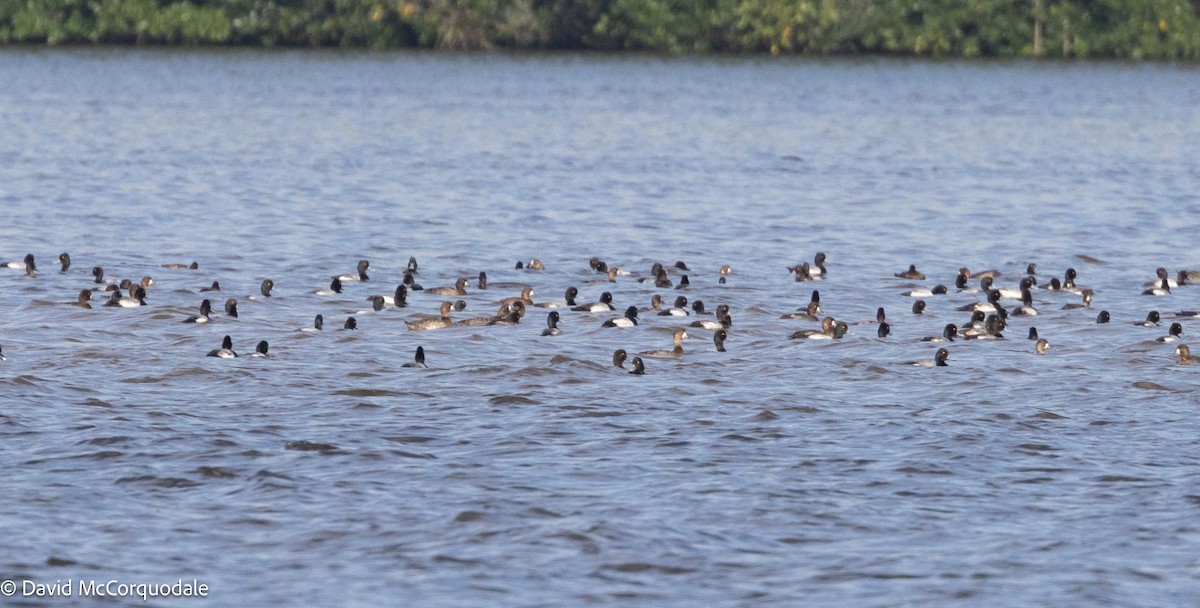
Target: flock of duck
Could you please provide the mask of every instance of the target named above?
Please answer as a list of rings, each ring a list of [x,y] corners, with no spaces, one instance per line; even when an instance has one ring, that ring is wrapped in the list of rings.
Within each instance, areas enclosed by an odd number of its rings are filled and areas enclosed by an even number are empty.
[[[596,302],[578,303],[579,287],[568,286],[561,300],[535,301],[533,287],[521,282],[489,283],[486,272],[479,272],[476,278],[458,277],[453,285],[425,288],[417,282],[420,274],[416,258],[410,257],[401,281],[390,295],[367,295],[372,311],[408,307],[412,295],[438,296],[438,314],[415,314],[405,325],[411,331],[425,331],[464,326],[514,325],[521,323],[531,308],[548,308],[541,336],[559,336],[562,314],[567,311],[589,314],[616,312],[612,291],[603,291]],[[1033,289],[1074,294],[1081,300],[1063,305],[1063,309],[1091,309],[1095,294],[1093,290],[1076,286],[1077,270],[1068,267],[1061,281],[1056,276],[1039,285],[1036,264],[1029,263],[1024,276],[1012,287],[998,286],[999,271],[991,270],[973,273],[963,267],[954,278],[955,293],[980,294],[983,300],[955,309],[972,317],[961,324],[947,323],[940,334],[919,339],[923,342],[948,343],[958,340],[1001,340],[1009,318],[1038,316],[1033,297]],[[709,311],[702,301],[678,294],[669,306],[661,293],[652,295],[649,307],[628,306],[620,316],[613,316],[600,323],[601,328],[625,328],[639,326],[639,316],[649,314],[670,318],[695,317],[694,321],[672,329],[673,348],[641,352],[630,358],[625,349],[616,349],[611,364],[632,374],[645,374],[645,357],[680,357],[689,329],[711,331],[716,352],[723,352],[733,323],[728,303]],[[102,266],[91,268],[92,283],[80,290],[73,305],[89,310],[98,296],[110,307],[145,307],[153,279],[114,281],[106,278]],[[594,257],[588,265],[599,277],[586,282],[616,284],[624,280],[645,283],[657,289],[689,290],[689,267],[681,260],[670,266],[655,263],[647,273],[631,273]],[[820,328],[794,331],[789,337],[794,340],[838,340],[845,336],[851,323],[822,315],[820,292],[814,289],[806,306],[779,318],[819,322]],[[482,290],[493,288],[520,290],[519,294],[498,300],[496,313],[457,319],[450,315],[466,309],[467,288]],[[1169,295],[1172,289],[1200,281],[1200,271],[1179,270],[1173,280],[1165,268],[1160,268],[1141,294],[1148,296]],[[360,259],[355,272],[334,276],[327,287],[311,292],[319,296],[342,294],[350,284],[369,282],[370,261]],[[795,282],[819,281],[827,276],[825,253],[817,253],[813,261],[786,268]],[[931,288],[915,287],[900,294],[913,298],[912,314],[924,314],[928,299],[951,293],[948,286],[939,284]],[[206,324],[213,319],[213,296],[222,291],[218,280],[198,290],[211,294],[200,301],[198,314],[182,320],[186,323]],[[31,278],[38,274],[35,256],[27,254],[22,261],[2,263],[0,267],[24,271]],[[942,345],[930,360],[905,362],[914,366],[935,367],[948,365],[950,350]],[[209,357],[238,358],[231,336],[224,336],[221,346],[206,353]],[[887,338],[892,331],[883,307],[879,307],[873,320],[878,338]],[[1045,355],[1051,343],[1031,326],[1027,335],[1037,355]],[[927,277],[913,265],[893,275],[908,282],[924,282]],[[1184,365],[1198,363],[1185,344],[1176,345],[1176,363]],[[1182,337],[1182,324],[1175,322],[1158,342],[1176,342]],[[1157,327],[1163,319],[1156,309],[1134,325]],[[403,367],[426,367],[424,347],[418,345],[413,359]],[[239,317],[237,298],[227,298],[223,306],[226,317]],[[538,272],[545,266],[536,258],[527,263],[517,262],[515,269]],[[268,341],[261,339],[250,357],[270,357]],[[168,270],[199,270],[198,262],[161,265]],[[262,280],[258,297],[271,298],[274,281]],[[324,315],[316,314],[312,325],[300,331],[324,331]],[[727,264],[718,270],[717,282],[723,285],[733,270]],[[73,263],[68,252],[57,256],[64,274]],[[345,330],[357,330],[357,318],[348,315],[341,327]],[[1200,317],[1200,310],[1174,312],[1177,318]],[[1094,322],[1110,323],[1111,315],[1102,309]],[[1007,309],[1004,301],[1020,302]],[[0,361],[7,360],[0,347]]]

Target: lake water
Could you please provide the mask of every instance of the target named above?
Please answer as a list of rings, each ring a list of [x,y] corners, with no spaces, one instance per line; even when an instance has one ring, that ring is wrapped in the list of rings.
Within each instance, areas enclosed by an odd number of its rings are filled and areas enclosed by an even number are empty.
[[[1200,287],[1182,286],[1163,298],[1139,295],[1157,267],[1200,269],[1200,69],[1123,63],[1007,63],[403,54],[10,50],[0,53],[0,258],[38,257],[38,277],[0,268],[0,467],[0,578],[19,582],[207,583],[208,599],[119,598],[114,605],[513,606],[1006,605],[1183,606],[1200,598],[1200,366],[1176,366],[1173,344],[1157,343],[1176,311],[1200,308]],[[436,313],[441,297],[414,292],[407,308],[365,313],[367,295],[393,293],[410,255],[420,260],[419,282],[429,288],[488,271],[490,289],[469,288],[461,318],[495,313],[497,300],[532,284],[536,301],[557,299],[574,284],[586,303],[611,290],[618,313],[563,312],[563,336],[541,337],[546,310],[533,307],[520,325],[408,331],[402,321]],[[1011,288],[1033,261],[1041,284],[1073,267],[1096,295],[1093,309],[1060,310],[1077,295],[1036,289],[1037,318],[1011,318],[1004,341],[954,341],[946,368],[909,367],[937,348],[917,340],[970,317],[954,308],[982,299],[952,288],[958,268],[1001,270],[997,283]],[[611,366],[612,351],[669,348],[676,321],[645,313],[637,329],[599,328],[627,306],[684,293],[637,282],[655,261],[689,265],[689,298],[732,308],[727,353],[714,352],[710,331],[692,329],[679,359],[647,358],[644,377]],[[145,308],[69,307],[96,265],[112,279],[154,277]],[[778,318],[805,305],[818,288],[824,313],[852,324],[842,341],[789,340],[816,323]],[[240,317],[186,325],[213,280],[240,303]],[[331,298],[312,293],[368,258],[370,278]],[[826,280],[795,283],[785,267],[828,254]],[[243,356],[268,339],[272,358],[207,358],[227,333]],[[917,317],[905,289],[950,285]],[[606,284],[587,265],[593,255],[633,273]],[[13,596],[14,605],[90,604],[76,586],[73,600]],[[1053,345],[1043,357],[1024,336],[1031,324]],[[885,307],[893,334],[880,340],[870,319]],[[892,277],[911,263],[929,275],[925,282]],[[1160,328],[1134,327],[1151,309],[1164,312]],[[327,320],[322,334],[299,333],[318,312]],[[422,344],[430,369],[403,368]],[[251,299],[264,278],[276,283],[271,299]],[[540,273],[513,269],[534,257],[546,264]],[[1200,332],[1200,321],[1184,320],[1184,343]],[[54,259],[65,250],[75,263],[63,274]],[[197,271],[162,268],[196,260]],[[353,314],[359,331],[337,330]]]

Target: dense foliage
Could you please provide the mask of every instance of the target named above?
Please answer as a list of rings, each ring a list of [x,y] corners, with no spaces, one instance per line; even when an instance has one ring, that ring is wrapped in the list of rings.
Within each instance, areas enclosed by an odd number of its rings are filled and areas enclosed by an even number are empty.
[[[882,53],[945,56],[1063,56],[1200,60],[1200,0],[0,0],[0,44],[36,43],[173,44],[474,49],[557,49],[638,50],[675,53],[708,52],[822,54]]]

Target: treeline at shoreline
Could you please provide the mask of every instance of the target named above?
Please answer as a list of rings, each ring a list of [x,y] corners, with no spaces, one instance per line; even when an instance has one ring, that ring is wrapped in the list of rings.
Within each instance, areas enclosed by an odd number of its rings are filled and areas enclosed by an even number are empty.
[[[965,57],[1092,57],[1200,61],[1200,0],[0,0],[0,44],[219,45],[223,46],[393,48],[640,51],[670,53],[758,53],[810,55],[884,54]]]

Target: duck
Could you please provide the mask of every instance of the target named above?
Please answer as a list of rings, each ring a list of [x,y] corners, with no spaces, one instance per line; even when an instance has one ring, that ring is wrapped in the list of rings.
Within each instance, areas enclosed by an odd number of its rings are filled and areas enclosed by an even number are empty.
[[[147,290],[156,283],[153,278],[149,276],[143,276],[143,278],[136,284]]]
[[[186,323],[196,323],[201,324],[210,322],[211,306],[211,301],[208,299],[203,299],[200,304],[199,308],[200,310],[199,315],[187,317],[183,322]]]
[[[314,318],[313,326],[309,327],[305,327],[300,329],[300,331],[305,332],[316,332],[323,331],[323,315],[317,314]]]
[[[665,269],[660,268],[660,269],[654,280],[655,287],[660,288],[671,288],[673,284],[668,275]]]
[[[512,308],[508,303],[500,305],[496,314],[491,316],[479,316],[453,322],[453,326],[483,326],[492,324],[495,320],[507,317],[512,312]]]
[[[1064,310],[1068,310],[1080,308],[1091,308],[1094,296],[1094,291],[1091,289],[1083,289],[1081,292],[1082,301],[1078,303],[1073,302],[1065,304],[1061,307]]]
[[[410,256],[406,268],[404,272],[409,275],[414,275],[419,274],[418,267],[418,263],[415,256]]]
[[[698,316],[702,316],[712,314],[706,310],[705,305],[702,300],[697,299],[691,302],[691,308],[693,313]]]
[[[718,307],[715,321],[707,319],[699,320],[693,322],[688,326],[693,327],[716,331],[729,329],[732,325],[732,321],[728,311],[728,306],[723,304]]]
[[[651,267],[650,276],[637,279],[639,283],[652,283],[659,288],[671,288],[673,284],[669,277],[666,270],[661,263],[655,262]]]
[[[271,292],[274,287],[274,282],[270,279],[264,279],[260,285],[260,294],[263,298],[267,298],[271,297]]]
[[[717,352],[726,352],[724,344],[728,336],[727,332],[723,329],[715,331],[714,334],[713,341]]]
[[[1160,324],[1161,317],[1159,311],[1150,311],[1147,315],[1144,321],[1134,322],[1134,326],[1149,327],[1156,327]]]
[[[562,332],[557,325],[560,319],[560,314],[556,311],[552,311],[547,314],[546,324],[547,322],[547,328],[541,332],[541,336],[554,336],[561,335]]]
[[[1032,292],[1027,287],[1022,290],[1022,305],[1014,309],[1012,314],[1015,316],[1035,316],[1039,313],[1033,305]]]
[[[366,314],[370,312],[377,312],[382,311],[385,305],[384,296],[372,295],[365,298],[372,303],[371,309],[358,311],[356,314]]]
[[[978,311],[974,311],[969,322],[960,327],[960,331],[965,331],[971,329],[983,329],[985,323],[986,317],[985,313]]]
[[[877,338],[883,338],[887,337],[890,333],[890,326],[887,322],[883,322],[879,324],[877,331]]]
[[[670,356],[677,357],[683,354],[682,340],[689,337],[685,329],[679,328],[674,330],[672,334],[674,346],[674,348],[670,350],[661,349],[657,350],[647,351],[639,353],[642,356]]]
[[[925,280],[925,274],[917,270],[915,264],[910,264],[909,268],[905,271],[899,273],[895,273],[894,276],[898,278],[913,280]]]
[[[350,281],[368,281],[369,277],[366,271],[369,267],[369,261],[365,259],[360,259],[357,264],[357,274],[346,274],[338,275],[337,278],[341,281],[345,282]]]
[[[230,335],[225,335],[220,348],[211,350],[207,354],[206,356],[224,358],[234,358],[238,357],[237,353],[232,348],[232,341]]]
[[[956,275],[955,282],[956,289],[958,293],[978,293],[978,289],[970,286],[968,277],[960,273],[961,274]]]
[[[688,301],[685,296],[679,296],[675,299],[673,307],[659,312],[659,316],[686,316],[690,315],[690,311],[687,307]]]
[[[452,302],[446,301],[442,301],[440,308],[440,315],[436,317],[427,318],[416,321],[410,321],[405,323],[409,330],[428,330],[444,328],[453,325],[449,315],[452,308]]]
[[[1160,267],[1155,270],[1156,278],[1147,282],[1144,286],[1149,287],[1160,287],[1162,282],[1166,280],[1168,288],[1175,288],[1187,283],[1187,273],[1182,271],[1177,275],[1177,279],[1170,279],[1168,272],[1164,267]]]
[[[1170,290],[1169,281],[1166,279],[1162,279],[1157,287],[1153,287],[1142,291],[1142,295],[1161,296],[1170,295]]]
[[[346,319],[343,325],[342,330],[354,331],[358,329],[357,324],[356,317],[351,316]]]
[[[684,274],[680,278],[679,284],[675,286],[675,290],[685,290],[690,289],[690,281],[688,275]]]
[[[818,315],[820,311],[820,307],[818,303],[814,302],[810,302],[805,310],[801,312],[788,313],[781,315],[780,319],[799,319],[811,321],[818,321],[819,319]]]
[[[1041,286],[1039,288],[1051,291],[1058,291],[1062,289],[1061,281],[1057,278],[1052,278],[1049,282]]]
[[[613,354],[612,358],[612,362],[614,366],[619,368],[624,369],[624,363],[627,358],[627,352],[623,349],[616,349]]]
[[[515,302],[520,302],[527,306],[533,304],[532,300],[532,296],[537,295],[536,294],[532,287],[527,286],[522,289],[520,296],[517,296],[505,298],[497,302],[497,304],[511,304]]]
[[[1064,274],[1064,279],[1061,285],[1062,289],[1070,290],[1076,288],[1075,280],[1077,277],[1077,271],[1073,268],[1067,268]]]
[[[807,330],[793,333],[790,337],[792,339],[813,339],[817,340],[828,339],[841,339],[848,330],[848,324],[840,321],[835,321],[831,318],[827,317],[828,323],[823,319],[821,331]]]
[[[315,291],[315,295],[326,296],[340,294],[343,292],[343,284],[340,278],[336,277],[333,277],[329,286],[328,289],[322,289]]]
[[[1179,344],[1175,350],[1175,354],[1178,356],[1176,363],[1182,365],[1194,364],[1200,362],[1200,360],[1192,356],[1188,347],[1183,344]]]
[[[654,283],[660,274],[665,274],[665,270],[660,262],[653,263],[648,276],[639,278],[636,280],[640,283]],[[605,266],[605,271],[608,269]]]
[[[909,290],[902,293],[903,296],[918,298],[923,298],[946,294],[948,290],[946,286],[940,284],[930,289],[924,288]]]
[[[1182,331],[1183,329],[1181,324],[1177,322],[1173,322],[1170,327],[1167,335],[1156,338],[1156,342],[1170,342],[1175,341],[1181,338]]]
[[[398,307],[408,307],[407,298],[408,290],[403,284],[399,284],[392,296],[380,296],[383,300],[385,304],[389,304]]]
[[[1097,324],[1105,324],[1110,322],[1110,315],[1108,311],[1102,310],[1098,315],[1096,321]]]
[[[1027,336],[1027,339],[1034,341],[1038,340],[1039,338],[1038,332],[1036,327],[1030,326]]]
[[[405,368],[427,368],[425,360],[425,353],[423,347],[419,345],[416,349],[413,361],[407,362],[401,366]]]
[[[425,289],[421,285],[416,283],[412,273],[406,271],[404,276],[403,283],[410,292],[415,291],[422,291]]]
[[[822,277],[826,275],[827,271],[824,265],[827,258],[825,252],[817,252],[814,257],[814,261],[809,270],[809,274],[814,277]]]
[[[163,268],[171,270],[197,270],[199,267],[197,262],[193,261],[189,264],[177,263],[166,263],[161,265]]]
[[[71,265],[71,259],[69,253],[63,251],[58,257],[61,266],[60,271],[64,273],[68,271]]]
[[[609,267],[605,277],[596,279],[590,279],[585,282],[589,284],[606,283],[615,283],[617,278],[622,271],[619,268],[615,267]]]
[[[825,317],[821,322],[821,330],[802,330],[792,333],[789,339],[809,339],[818,336],[831,336],[837,321],[831,317]]]
[[[606,291],[601,294],[599,301],[595,303],[575,306],[570,308],[573,311],[596,312],[603,312],[615,310],[615,308],[612,304],[613,297],[611,292]]]
[[[911,313],[915,315],[922,315],[927,307],[925,300],[918,300],[913,303],[913,305],[911,309]]]
[[[624,328],[633,327],[638,325],[637,316],[638,310],[636,306],[631,306],[626,309],[624,316],[607,320],[602,323],[601,327],[611,327]]]
[[[233,298],[229,298],[226,302],[224,306],[224,310],[227,316],[236,318],[238,317],[237,300]]]
[[[91,273],[94,279],[94,283],[103,285],[107,283],[104,277],[104,269],[100,266],[94,266],[91,271]]]
[[[733,274],[733,270],[732,266],[728,264],[723,264],[720,268],[718,272],[719,276],[725,276]]]
[[[128,308],[144,306],[146,305],[145,299],[146,295],[146,289],[139,285],[131,288],[131,297],[121,298],[116,302],[116,306],[124,307]]]
[[[532,258],[529,262],[525,264],[525,270],[534,271],[540,271],[544,270],[544,266],[542,262],[536,258]]]
[[[1019,300],[1023,299],[1023,291],[1032,289],[1035,284],[1033,279],[1027,276],[1021,279],[1017,288],[1000,288],[997,290],[1000,294],[1000,299]]]
[[[264,358],[269,357],[268,351],[270,346],[266,340],[262,340],[257,343],[256,347],[255,352],[250,355],[251,357],[260,358]]]
[[[1026,275],[1031,276],[1035,276],[1037,273],[1037,263],[1028,263],[1026,269]]]
[[[645,369],[643,360],[639,357],[634,357],[632,361],[632,369],[627,373],[635,375],[645,375]]]
[[[1200,278],[1194,277],[1194,271],[1178,270],[1176,281],[1176,286],[1181,286],[1191,284],[1195,281],[1200,279]]]
[[[804,282],[814,280],[818,277],[813,275],[812,268],[809,263],[805,262],[797,266],[789,267],[789,271],[794,275],[794,282]]]
[[[954,341],[954,337],[958,335],[958,329],[956,325],[952,323],[945,325],[945,326],[941,335],[924,337],[919,341],[930,342],[947,342]]]
[[[87,309],[92,309],[90,302],[92,295],[92,290],[84,289],[79,292],[76,302],[72,303],[72,305],[82,308]]]
[[[995,313],[998,307],[999,293],[997,290],[988,291],[987,300],[983,302],[979,302],[959,307],[955,310],[960,311],[977,311],[987,313]]]
[[[906,363],[909,365],[921,367],[929,367],[948,366],[947,362],[949,353],[945,347],[937,349],[933,360],[925,360],[913,361]]]
[[[496,325],[514,325],[519,323],[521,318],[525,315],[526,309],[524,303],[518,300],[507,305],[508,312],[492,319],[487,325],[493,326]]]
[[[1036,341],[1035,346],[1035,353],[1038,355],[1045,355],[1046,350],[1049,348],[1050,344],[1047,339],[1041,338]]]
[[[962,267],[959,272],[967,276],[972,279],[981,279],[985,277],[989,277],[994,278],[1000,276],[1001,274],[998,270],[992,269],[971,273],[968,268]]]
[[[16,261],[3,263],[3,267],[19,270],[24,270],[28,276],[34,276],[37,270],[34,256],[32,253],[28,253],[24,256],[23,261],[17,262]]]
[[[592,257],[589,261],[589,267],[596,272],[603,274],[608,272],[608,268],[607,263],[601,259],[597,257]]]
[[[578,295],[578,288],[571,286],[565,290],[563,300],[550,301],[546,302],[535,303],[533,306],[545,308],[564,308],[577,306],[575,299]]]
[[[982,329],[974,328],[962,332],[963,339],[971,340],[994,340],[1003,339],[1002,331],[1005,329],[1006,325],[1003,319],[995,314],[987,315],[984,325]]]
[[[426,289],[425,293],[433,295],[467,295],[466,286],[468,282],[467,278],[460,277],[455,281],[455,285],[452,287],[441,287]]]
[[[480,271],[478,276],[477,285],[477,289],[482,290],[486,290],[488,287],[488,278],[486,272]]]
[[[198,290],[201,292],[218,292],[222,290],[218,281],[213,281],[209,287],[203,287]]]

